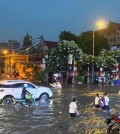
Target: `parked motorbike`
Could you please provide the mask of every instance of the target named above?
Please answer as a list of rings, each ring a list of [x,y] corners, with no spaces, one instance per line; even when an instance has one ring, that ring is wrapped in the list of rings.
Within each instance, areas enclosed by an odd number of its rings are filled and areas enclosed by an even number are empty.
[[[107,129],[107,133],[110,134],[120,134],[120,116],[116,116],[114,115],[112,116],[110,117],[112,118],[106,119],[107,126],[108,125],[109,125]],[[112,121],[113,121],[113,122],[112,123]]]

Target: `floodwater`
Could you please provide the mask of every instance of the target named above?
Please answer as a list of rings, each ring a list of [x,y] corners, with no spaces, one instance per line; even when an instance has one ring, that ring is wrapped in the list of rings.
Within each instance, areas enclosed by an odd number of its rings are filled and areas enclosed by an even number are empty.
[[[110,105],[112,110],[112,114],[119,114],[120,108],[120,97],[117,95],[118,91],[118,87],[114,86],[100,85],[93,85],[81,84],[83,85],[74,86],[68,85],[63,87],[62,92],[55,91],[57,90],[52,88],[53,92],[53,98],[51,99],[47,102],[41,102],[39,106],[30,108],[24,108],[19,110],[15,110],[13,106],[8,107],[2,106],[0,106],[0,134],[106,134],[107,126],[105,122],[105,120],[109,115],[109,113],[105,113],[102,111],[94,109],[94,100],[96,93],[103,95],[104,91],[107,91],[109,95],[110,101]],[[78,103],[77,103],[80,114],[77,118],[70,118],[69,115],[69,104],[74,96],[78,99]]]

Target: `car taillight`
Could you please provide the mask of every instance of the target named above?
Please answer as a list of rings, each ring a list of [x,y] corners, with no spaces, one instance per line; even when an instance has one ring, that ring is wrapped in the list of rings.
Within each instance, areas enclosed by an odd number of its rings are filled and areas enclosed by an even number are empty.
[[[0,92],[3,92],[5,90],[1,89]]]

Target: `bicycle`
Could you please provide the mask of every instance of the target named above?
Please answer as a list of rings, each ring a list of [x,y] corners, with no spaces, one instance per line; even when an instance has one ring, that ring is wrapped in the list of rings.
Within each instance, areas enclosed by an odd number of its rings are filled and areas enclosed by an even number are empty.
[[[13,104],[15,109],[17,110],[22,108],[23,107],[29,107],[38,106],[39,104],[39,102],[32,98],[32,94],[28,94],[27,97],[27,99],[26,100],[18,99],[14,99],[14,100]]]

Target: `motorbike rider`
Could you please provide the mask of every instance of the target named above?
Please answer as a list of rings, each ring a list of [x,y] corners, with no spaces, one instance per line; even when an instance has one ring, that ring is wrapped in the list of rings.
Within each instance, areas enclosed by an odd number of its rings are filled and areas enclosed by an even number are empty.
[[[21,98],[23,101],[24,99],[29,106],[32,102],[31,101],[31,100],[26,98],[26,95],[31,93],[29,92],[28,92],[26,88],[29,86],[26,84],[24,84],[22,91]]]

